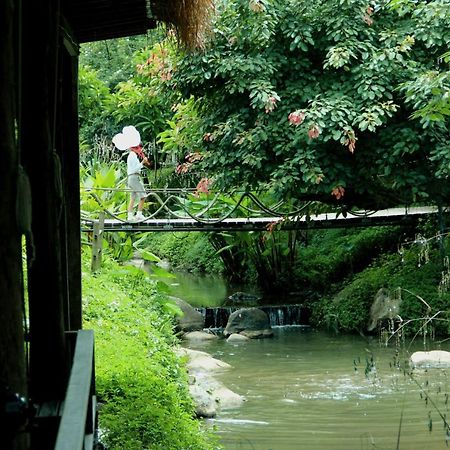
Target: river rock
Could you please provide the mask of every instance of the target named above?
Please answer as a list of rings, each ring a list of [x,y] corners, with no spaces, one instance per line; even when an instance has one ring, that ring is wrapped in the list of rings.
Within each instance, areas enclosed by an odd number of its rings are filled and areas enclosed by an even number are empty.
[[[182,339],[189,341],[204,341],[217,340],[218,336],[212,333],[207,332],[203,331],[193,331],[184,334]]]
[[[438,350],[434,350],[428,352],[420,351],[413,353],[410,358],[410,363],[413,368],[450,368],[450,352]]]
[[[181,310],[184,314],[181,316],[176,316],[176,327],[177,331],[185,332],[198,331],[203,330],[204,326],[204,319],[201,313],[195,309],[185,301],[179,298],[175,297],[169,297]]]
[[[241,334],[233,333],[228,337],[227,342],[232,343],[236,343],[248,341],[250,340],[250,338],[246,336]]]
[[[224,332],[224,336],[227,337],[234,333],[243,335],[249,338],[261,338],[274,336],[270,325],[270,321],[268,315],[260,309],[256,308],[241,308],[230,315]]]
[[[187,363],[186,365],[190,373],[196,373],[205,371],[210,372],[232,368],[229,364],[225,362],[212,357],[211,355],[206,352],[190,349],[184,348],[180,348],[175,352],[180,356],[187,358]]]
[[[214,358],[210,354],[201,351],[184,348],[177,349],[177,354],[188,358],[186,364],[189,374],[189,391],[196,408],[196,415],[199,417],[211,418],[216,416],[218,411],[238,407],[245,401],[244,397],[230,390],[220,382],[213,376],[214,373],[231,368],[229,364]]]

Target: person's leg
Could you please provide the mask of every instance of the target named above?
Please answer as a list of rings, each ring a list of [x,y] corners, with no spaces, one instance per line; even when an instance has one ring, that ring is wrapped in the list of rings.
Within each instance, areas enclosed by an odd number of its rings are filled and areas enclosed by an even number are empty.
[[[136,200],[138,197],[140,198],[139,192],[140,188],[140,184],[139,177],[135,175],[129,175],[128,178],[128,187],[131,191],[130,196],[130,200],[128,204],[127,213],[128,211],[127,218],[128,221],[135,221],[134,212],[134,208]]]
[[[144,197],[142,198],[141,198],[138,204],[138,211],[142,212],[145,202],[145,197]]]
[[[129,213],[133,213],[134,205],[135,201],[135,197],[134,193],[132,193],[130,199],[127,211]]]

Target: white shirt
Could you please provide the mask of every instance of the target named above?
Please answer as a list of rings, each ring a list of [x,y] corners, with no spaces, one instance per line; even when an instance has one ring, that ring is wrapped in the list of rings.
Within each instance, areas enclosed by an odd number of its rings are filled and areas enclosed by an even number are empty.
[[[140,162],[138,157],[136,153],[132,151],[130,151],[127,158],[127,174],[130,175],[136,174],[139,175],[141,170],[143,166],[142,162]]]

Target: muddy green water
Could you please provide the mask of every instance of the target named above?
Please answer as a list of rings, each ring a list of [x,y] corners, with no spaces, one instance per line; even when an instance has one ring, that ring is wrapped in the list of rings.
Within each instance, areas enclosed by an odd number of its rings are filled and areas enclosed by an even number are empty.
[[[215,426],[225,450],[314,450],[393,449],[418,450],[447,448],[444,428],[436,407],[444,414],[448,414],[447,402],[450,389],[447,373],[442,370],[431,370],[413,375],[423,390],[402,371],[392,367],[395,362],[395,348],[380,346],[377,340],[369,341],[358,336],[336,336],[299,327],[275,329],[274,339],[254,340],[236,346],[223,340],[212,343],[198,344],[192,348],[204,350],[234,367],[218,376],[230,389],[245,396],[246,401],[242,407],[222,412],[208,424]],[[424,349],[418,342],[415,349]],[[403,355],[399,358],[402,363],[407,356]],[[374,364],[367,363],[372,355]],[[440,348],[449,350],[449,345]]]

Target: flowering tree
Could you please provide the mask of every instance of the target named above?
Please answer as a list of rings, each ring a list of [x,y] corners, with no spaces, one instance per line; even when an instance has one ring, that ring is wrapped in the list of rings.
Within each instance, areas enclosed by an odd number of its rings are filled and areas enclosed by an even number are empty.
[[[201,162],[216,185],[271,189],[285,198],[300,200],[312,199],[348,206],[377,208],[418,201],[449,201],[450,183],[442,183],[450,174],[448,115],[412,115],[427,102],[426,95],[444,96],[446,88],[420,93],[420,77],[434,71],[444,77],[449,68],[443,56],[450,41],[450,0],[419,1],[397,0],[395,4],[362,0],[320,0],[313,2],[294,0],[228,0],[219,3],[213,28],[214,35],[203,52],[183,55],[172,64],[171,78],[166,85],[196,99],[197,116],[196,125],[196,150],[204,154]]]

